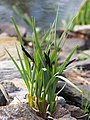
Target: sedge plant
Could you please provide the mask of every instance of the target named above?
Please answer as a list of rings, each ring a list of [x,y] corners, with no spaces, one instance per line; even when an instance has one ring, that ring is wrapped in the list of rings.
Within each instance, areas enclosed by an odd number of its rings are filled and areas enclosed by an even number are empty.
[[[39,114],[40,113],[45,117],[47,111],[48,111],[52,114],[54,111],[56,107],[56,96],[57,98],[56,88],[59,78],[64,80],[64,81],[68,83],[74,87],[80,92],[82,91],[78,88],[71,82],[62,76],[61,77],[62,73],[69,64],[70,59],[76,50],[77,49],[77,45],[72,51],[64,62],[59,66],[58,63],[58,58],[62,48],[58,49],[60,46],[61,42],[63,39],[65,35],[66,29],[65,31],[62,35],[62,36],[57,42],[56,39],[56,30],[57,16],[52,25],[47,32],[46,32],[41,41],[39,39],[36,30],[35,19],[33,18],[31,19],[31,23],[33,30],[34,34],[32,40],[33,38],[33,56],[30,55],[30,54],[24,47],[23,41],[17,26],[13,17],[11,17],[13,23],[17,32],[20,43],[22,49],[23,57],[25,59],[22,59],[17,46],[16,47],[17,52],[20,62],[21,65],[19,66],[15,60],[11,55],[7,49],[6,50],[11,59],[14,63],[21,75],[21,76],[25,83],[28,91],[28,102],[30,106],[31,107],[36,109],[39,110]],[[46,43],[46,47],[45,47],[44,51],[42,51],[42,47],[44,44],[45,43]],[[54,49],[52,51],[51,48],[52,44],[54,45]],[[53,33],[51,33],[51,32],[53,28],[55,32]],[[32,61],[33,65],[31,63]]]

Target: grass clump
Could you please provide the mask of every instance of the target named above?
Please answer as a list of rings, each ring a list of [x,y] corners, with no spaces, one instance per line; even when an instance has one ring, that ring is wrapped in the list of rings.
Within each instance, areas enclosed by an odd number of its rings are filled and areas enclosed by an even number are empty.
[[[63,64],[59,66],[58,63],[58,59],[61,49],[58,51],[59,46],[65,35],[65,31],[63,34],[61,38],[57,41],[56,40],[56,30],[57,16],[54,22],[47,32],[45,34],[42,39],[42,41],[39,40],[36,30],[35,20],[33,17],[30,21],[30,23],[33,29],[34,35],[32,36],[33,42],[33,57],[28,53],[24,47],[20,33],[13,17],[11,17],[12,21],[14,24],[20,43],[22,49],[23,55],[24,60],[22,60],[18,49],[16,45],[16,47],[17,53],[20,61],[21,67],[20,67],[11,55],[8,50],[6,50],[12,61],[13,61],[21,75],[21,76],[25,83],[28,90],[28,102],[31,107],[36,109],[42,114],[45,119],[46,115],[47,110],[48,111],[51,113],[53,113],[56,107],[56,99],[57,95],[55,91],[56,91],[56,87],[59,78],[64,80],[66,82],[74,87],[81,92],[75,85],[65,78],[61,76],[62,73],[69,64],[69,61],[72,56],[76,50],[77,48],[77,46],[76,46],[67,58],[63,63]],[[42,51],[42,47],[45,42],[46,44],[46,46],[44,52]],[[51,52],[51,47],[52,43],[54,46],[54,48]],[[51,30],[54,29],[55,32],[51,34]],[[31,63],[32,61],[33,65]]]

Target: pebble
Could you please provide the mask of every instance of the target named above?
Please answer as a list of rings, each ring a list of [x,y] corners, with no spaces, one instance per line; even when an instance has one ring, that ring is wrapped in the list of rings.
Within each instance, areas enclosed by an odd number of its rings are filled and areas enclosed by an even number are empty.
[[[64,106],[66,104],[66,100],[61,96],[58,96],[57,100],[58,98],[57,103],[57,104],[61,104],[59,105]]]

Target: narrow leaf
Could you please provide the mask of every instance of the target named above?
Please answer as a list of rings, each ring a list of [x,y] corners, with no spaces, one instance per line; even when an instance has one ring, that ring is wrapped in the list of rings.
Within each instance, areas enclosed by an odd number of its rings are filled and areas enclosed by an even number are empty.
[[[62,76],[58,76],[58,74],[56,77],[63,80],[70,85],[76,89],[80,92],[82,93],[82,89],[81,91],[79,88],[66,78]]]
[[[31,59],[32,62],[34,62],[34,60],[31,56],[25,49],[21,44],[21,46],[23,51],[26,55],[27,57]]]
[[[11,59],[17,68],[20,73],[22,77],[23,78],[24,78],[23,74],[20,68],[14,59],[8,51],[9,50],[5,49]]]
[[[23,64],[21,57],[19,53],[19,51],[16,45],[17,52],[20,62],[22,69],[24,74],[23,74],[25,77],[25,83],[27,84],[29,91],[30,89],[30,85],[29,84],[27,75],[28,73],[26,75],[26,71]]]
[[[15,21],[13,17],[11,16],[12,21],[14,25],[19,38],[20,42],[21,45],[24,46],[22,39],[22,38],[19,31]]]
[[[60,66],[58,72],[61,74],[65,68],[69,61],[72,56],[78,47],[77,45],[66,59],[64,63]]]
[[[21,75],[21,76],[25,82],[27,87],[28,88],[28,83],[27,85],[26,79],[22,71],[14,59],[8,51],[9,50],[5,49],[11,59],[17,68]],[[30,89],[28,89],[28,90],[29,90]]]

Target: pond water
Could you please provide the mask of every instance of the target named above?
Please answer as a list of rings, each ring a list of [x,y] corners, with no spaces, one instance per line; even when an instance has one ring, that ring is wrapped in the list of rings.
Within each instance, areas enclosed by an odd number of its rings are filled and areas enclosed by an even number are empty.
[[[27,28],[28,28],[28,27],[24,21],[17,16],[16,15],[12,8],[13,6],[14,5],[15,5],[20,9],[24,12],[22,13],[26,13],[30,16],[35,16],[36,22],[38,27],[41,27],[43,29],[47,29],[53,21],[55,19],[56,13],[55,11],[58,7],[59,5],[59,13],[60,23],[61,25],[61,21],[66,19],[68,14],[69,14],[71,18],[73,17],[80,7],[81,3],[84,0],[0,0],[0,24],[1,24],[5,22],[11,22],[10,17],[11,16],[13,16],[18,24],[23,25]]]

